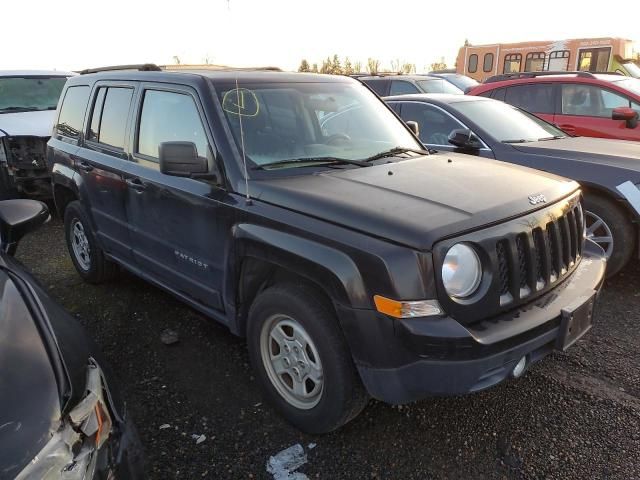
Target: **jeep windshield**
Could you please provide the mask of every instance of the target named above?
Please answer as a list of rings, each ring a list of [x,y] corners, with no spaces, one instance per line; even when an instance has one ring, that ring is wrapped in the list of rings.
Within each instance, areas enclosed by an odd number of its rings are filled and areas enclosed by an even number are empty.
[[[332,81],[324,83],[289,82],[249,84],[241,83],[237,89],[235,84],[217,85],[219,98],[239,151],[244,147],[245,154],[249,167],[267,170],[300,167],[355,166],[367,161],[394,156],[417,156],[422,147],[408,130],[382,102],[365,87],[358,83],[347,82],[341,83]]]
[[[482,99],[477,101],[466,101],[451,103],[452,107],[488,133],[496,141],[504,143],[523,143],[557,139],[568,136],[559,129],[531,114],[503,102]]]
[[[57,105],[60,94],[67,79],[66,77],[44,77],[22,76],[12,76],[10,77],[0,77],[0,113],[5,113],[29,111],[51,110],[55,110]]]

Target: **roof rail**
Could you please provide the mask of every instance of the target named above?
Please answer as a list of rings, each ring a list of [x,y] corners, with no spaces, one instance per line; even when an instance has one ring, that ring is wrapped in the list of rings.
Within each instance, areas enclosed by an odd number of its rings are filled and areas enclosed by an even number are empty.
[[[608,74],[613,74],[613,72],[599,72],[577,71],[543,71],[539,72],[519,72],[497,75],[485,79],[483,83],[491,83],[506,80],[524,78],[533,78],[541,76],[573,75],[583,78],[595,78],[595,74],[607,73]]]
[[[101,67],[97,68],[85,69],[79,72],[81,75],[95,73],[110,71],[128,70],[149,71],[162,71],[161,68],[156,65],[151,63],[145,64],[139,64],[125,65],[113,66]]]

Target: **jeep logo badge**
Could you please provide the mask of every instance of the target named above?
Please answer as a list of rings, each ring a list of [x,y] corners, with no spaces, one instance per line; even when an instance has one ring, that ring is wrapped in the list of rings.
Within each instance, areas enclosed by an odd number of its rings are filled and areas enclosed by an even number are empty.
[[[540,203],[546,203],[546,198],[543,194],[540,194],[536,195],[532,195],[528,197],[530,205],[536,205]]]

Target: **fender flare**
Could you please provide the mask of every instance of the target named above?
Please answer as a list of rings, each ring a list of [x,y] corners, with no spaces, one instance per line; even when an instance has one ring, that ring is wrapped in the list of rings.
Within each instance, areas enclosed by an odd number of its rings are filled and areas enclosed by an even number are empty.
[[[226,279],[224,287],[224,296],[228,317],[236,325],[229,325],[234,330],[241,333],[243,320],[237,315],[238,286],[240,285],[243,261],[249,258],[254,258],[284,269],[307,279],[322,288],[334,303],[357,308],[371,309],[371,302],[363,279],[355,262],[345,253],[315,241],[268,227],[252,224],[237,224],[232,230],[233,239],[230,243],[232,249],[227,256]]]

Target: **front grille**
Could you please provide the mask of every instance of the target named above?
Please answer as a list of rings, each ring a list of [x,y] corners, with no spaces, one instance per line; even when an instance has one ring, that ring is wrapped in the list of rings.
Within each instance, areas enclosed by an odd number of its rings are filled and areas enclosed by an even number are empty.
[[[583,222],[581,205],[578,203],[562,215],[553,219],[544,226],[539,226],[506,239],[499,240],[496,244],[497,268],[500,281],[500,306],[506,306],[517,300],[522,300],[552,284],[561,280],[570,272],[581,256],[583,244]]]
[[[479,325],[483,320],[495,318],[504,313],[515,311],[520,307],[534,302],[557,287],[574,272],[583,253],[584,223],[580,192],[576,191],[564,199],[521,216],[477,230],[447,238],[434,245],[433,252],[435,265],[441,265],[449,249],[457,243],[467,243],[475,248],[483,265],[483,279],[480,287],[474,296],[463,299],[452,298],[446,292],[441,275],[437,276],[437,287],[441,304],[447,313],[464,325]]]

